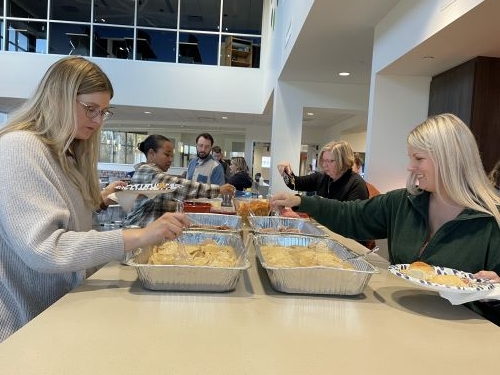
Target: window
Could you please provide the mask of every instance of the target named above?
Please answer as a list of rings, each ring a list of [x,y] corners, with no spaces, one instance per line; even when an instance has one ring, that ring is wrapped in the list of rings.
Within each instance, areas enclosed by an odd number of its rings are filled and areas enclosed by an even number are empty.
[[[157,61],[161,62],[235,66],[258,68],[260,57],[260,43],[262,31],[263,0],[177,0],[173,1],[109,0],[70,1],[66,0],[40,0],[36,1],[16,0],[6,0],[6,17],[0,12],[0,25],[7,24],[7,35],[2,40],[0,49],[11,51],[92,56],[111,58]],[[250,44],[244,65],[238,64],[241,57],[237,47],[231,49],[229,60],[225,57],[228,37],[244,38]]]
[[[7,26],[7,43],[6,50],[10,51],[25,52],[46,53],[46,24],[41,22],[23,21],[8,21]]]
[[[140,158],[140,151],[137,150],[137,145],[147,137],[147,134],[139,133],[132,133],[112,131],[103,130],[101,133],[100,149],[99,162],[125,164],[135,164]]]
[[[262,160],[261,165],[262,168],[270,168],[271,166],[271,158],[268,156],[262,156]]]

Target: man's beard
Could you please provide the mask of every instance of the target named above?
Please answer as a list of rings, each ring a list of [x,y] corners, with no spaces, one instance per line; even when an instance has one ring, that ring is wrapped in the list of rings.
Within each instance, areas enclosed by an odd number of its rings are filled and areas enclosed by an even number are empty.
[[[198,150],[197,155],[197,157],[201,159],[206,159],[208,157],[209,153],[199,152]]]

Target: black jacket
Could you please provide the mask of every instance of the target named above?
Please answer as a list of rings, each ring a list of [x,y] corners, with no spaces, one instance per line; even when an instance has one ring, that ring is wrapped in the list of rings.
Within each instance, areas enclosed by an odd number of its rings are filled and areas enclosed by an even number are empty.
[[[229,179],[228,183],[232,185],[239,191],[243,191],[244,189],[252,187],[252,179],[248,173],[242,171],[236,173]]]
[[[293,176],[295,180],[295,185],[294,187],[291,180],[287,185],[290,188],[297,191],[308,192],[314,192],[318,195],[325,198],[334,199],[341,201],[349,201],[358,199],[363,200],[369,198],[368,189],[365,182],[361,176],[350,169],[348,169],[340,178],[335,181],[323,172],[315,172],[315,173],[303,176]]]

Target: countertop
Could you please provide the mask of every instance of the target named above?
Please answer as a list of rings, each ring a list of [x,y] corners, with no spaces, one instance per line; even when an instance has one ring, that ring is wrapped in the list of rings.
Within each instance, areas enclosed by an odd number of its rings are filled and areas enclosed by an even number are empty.
[[[362,295],[354,296],[289,295],[273,290],[265,271],[257,261],[252,248],[249,255],[253,267],[243,272],[235,291],[226,293],[166,292],[148,291],[142,287],[133,268],[112,261],[0,345],[0,374],[310,374],[350,373],[355,374],[470,374],[472,370],[483,372],[496,368],[500,334],[498,327],[461,306],[453,306],[435,292],[425,290],[397,278],[387,271],[387,262],[374,254],[369,255],[370,262],[380,268],[380,273],[372,276]]]

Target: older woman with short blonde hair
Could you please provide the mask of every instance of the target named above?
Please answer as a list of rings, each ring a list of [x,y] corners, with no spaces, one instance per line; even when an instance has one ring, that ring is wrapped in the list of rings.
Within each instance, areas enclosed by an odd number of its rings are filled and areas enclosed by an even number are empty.
[[[286,161],[280,163],[276,166],[283,177],[288,187],[294,190],[305,192],[313,192],[322,197],[344,201],[368,198],[368,189],[365,182],[361,176],[352,170],[354,163],[354,154],[350,145],[344,141],[332,141],[325,145],[321,150],[319,157],[319,165],[322,171],[302,176],[296,176],[292,170],[290,163]]]

